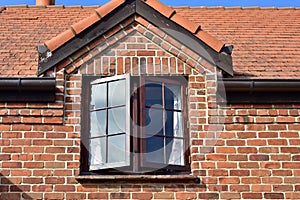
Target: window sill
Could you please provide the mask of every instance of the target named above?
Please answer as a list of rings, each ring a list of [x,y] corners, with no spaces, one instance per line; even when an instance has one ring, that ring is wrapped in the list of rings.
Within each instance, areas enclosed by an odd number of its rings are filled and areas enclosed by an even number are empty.
[[[199,177],[192,175],[82,175],[75,177],[77,181],[82,182],[94,182],[92,183],[99,182],[97,183],[104,182],[150,182],[160,183],[169,182],[167,183],[174,182],[181,182],[185,183],[189,182],[196,183],[200,183],[200,181]]]

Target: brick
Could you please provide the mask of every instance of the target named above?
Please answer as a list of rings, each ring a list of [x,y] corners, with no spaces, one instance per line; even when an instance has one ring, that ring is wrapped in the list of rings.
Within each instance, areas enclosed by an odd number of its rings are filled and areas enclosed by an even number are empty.
[[[75,189],[75,186],[73,185],[65,185],[67,184],[61,185],[58,184],[54,186],[54,191],[59,192],[71,192],[73,191],[74,193]]]
[[[22,196],[23,199],[43,199],[43,193],[35,193],[29,192],[31,193],[23,193]]]
[[[252,187],[252,191],[255,192],[271,192],[272,188],[271,185],[253,185]]]
[[[46,177],[45,180],[45,184],[64,184],[65,182],[65,178],[53,177]]]
[[[2,153],[21,153],[22,152],[22,148],[20,147],[3,147],[2,149]]]
[[[231,161],[247,161],[248,159],[246,155],[228,155],[228,160]]]
[[[64,199],[64,193],[60,193],[53,192],[49,193],[45,193],[44,195],[44,199],[48,199],[46,200],[50,199],[48,200],[52,199],[54,200],[55,199]]]
[[[260,178],[252,177],[250,178],[241,178],[241,183],[246,184],[257,184],[261,183]]]
[[[198,193],[198,198],[201,199],[219,199],[219,194],[217,193]]]
[[[249,176],[250,175],[250,171],[248,170],[230,170],[230,176]]]
[[[259,138],[278,138],[278,133],[276,132],[259,132],[261,133],[257,133],[259,134]]]
[[[269,199],[284,199],[284,194],[282,193],[265,193],[264,196],[264,198]]]
[[[238,153],[257,153],[257,148],[255,147],[240,147],[236,150],[238,150]]]
[[[13,176],[31,176],[31,171],[29,170],[22,169],[18,170],[18,169],[15,170],[11,169],[11,171],[10,175]],[[10,182],[9,184],[11,184]]]
[[[249,157],[251,161],[268,161],[269,159],[269,155],[250,155]]]
[[[263,169],[259,169],[257,170],[251,170],[251,176],[260,177],[262,177],[271,176],[271,172],[272,171]]]
[[[21,193],[11,192],[7,193],[0,193],[0,198],[3,200],[17,200],[21,199]]]
[[[24,168],[43,168],[44,166],[44,162],[24,162]]]
[[[240,179],[239,178],[227,177],[229,178],[225,177],[227,178],[220,178],[219,181],[220,184],[239,184],[240,183]],[[231,174],[230,176],[232,176]]]
[[[283,169],[284,168],[299,169],[300,167],[300,162],[283,162],[282,165]]]
[[[300,147],[281,147],[281,152],[284,153],[292,153],[293,154],[300,153]]]
[[[209,176],[228,176],[228,171],[226,170],[209,170],[208,173]]]
[[[291,192],[293,193],[286,192],[285,195],[285,199],[294,199],[299,200],[300,198],[300,193],[298,192],[299,193]]]
[[[276,176],[292,176],[292,170],[273,170],[273,175]]]
[[[239,167],[242,168],[248,168],[246,169],[253,168],[259,168],[259,163],[257,162],[239,162]]]
[[[280,168],[280,163],[276,162],[262,162],[260,166],[262,167],[260,168],[266,168],[273,169]]]
[[[7,186],[1,185],[0,188],[0,194],[3,193],[7,193],[9,190],[9,186]],[[0,196],[1,198],[1,194]]]
[[[250,191],[250,186],[248,185],[242,185],[238,184],[240,185],[230,185],[230,191],[232,191],[235,192],[233,191],[240,192],[245,192]]]
[[[24,176],[23,181],[23,183],[32,184],[39,184],[43,183],[43,179],[41,178],[25,178]]]
[[[102,192],[92,192],[94,193],[89,193],[88,195],[88,199],[98,199],[96,200],[101,199],[108,199],[108,193]]]
[[[129,199],[130,197],[130,193],[119,192],[117,193],[110,193],[110,198],[113,199]]]
[[[220,196],[221,199],[241,199],[241,194],[237,193],[221,193]]]
[[[153,194],[151,193],[143,192],[139,192],[141,193],[132,193],[132,199],[143,199],[147,200],[148,199],[152,199],[153,198]]]
[[[288,191],[293,191],[293,186],[291,185],[273,185],[273,190],[275,191],[279,191],[283,192]]]
[[[242,193],[242,198],[247,199],[262,199],[263,196],[262,193]]]
[[[269,184],[281,184],[282,182],[282,178],[274,177],[263,177],[262,179],[262,183]]]

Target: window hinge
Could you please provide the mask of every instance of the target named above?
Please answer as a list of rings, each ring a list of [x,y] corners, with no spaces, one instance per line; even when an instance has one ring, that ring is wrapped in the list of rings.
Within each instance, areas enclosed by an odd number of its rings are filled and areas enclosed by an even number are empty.
[[[189,91],[187,86],[186,89],[186,96],[188,96],[188,91]]]
[[[191,163],[191,156],[188,156],[188,161],[190,165]]]
[[[190,128],[190,123],[191,122],[187,121],[187,128]]]

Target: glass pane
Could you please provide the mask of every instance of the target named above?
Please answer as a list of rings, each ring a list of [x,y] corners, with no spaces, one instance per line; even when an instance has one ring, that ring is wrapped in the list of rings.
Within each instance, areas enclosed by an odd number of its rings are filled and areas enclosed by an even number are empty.
[[[121,134],[123,135],[111,136],[109,136],[108,139],[108,161],[109,163],[120,162],[125,161],[126,153],[125,155],[126,150],[125,145],[125,134]]]
[[[90,137],[95,137],[102,136],[106,134],[106,110],[103,110],[99,111],[95,111],[90,113]]]
[[[146,110],[146,121],[145,126],[146,134],[163,134],[163,114],[165,113],[162,109],[148,108]]]
[[[108,134],[124,133],[126,130],[126,111],[125,106],[123,107],[116,108],[110,109],[108,111]]]
[[[181,107],[181,87],[177,85],[166,84],[165,87],[165,107],[169,109],[174,109],[179,110],[183,109]]]
[[[179,137],[183,137],[182,117],[182,113],[181,112],[177,112],[167,111],[166,114],[167,115],[166,122],[166,135],[169,136]]]
[[[101,108],[106,107],[106,102],[107,98],[106,87],[107,89],[106,83],[101,83],[103,84],[92,85],[91,98],[91,110],[97,109]]]
[[[106,163],[106,137],[104,137],[102,138],[91,139],[90,142],[90,152],[89,150],[90,157],[89,155],[90,161],[90,165],[104,165],[102,164]]]
[[[153,83],[147,82],[145,86],[146,96],[146,106],[149,106],[162,107],[162,88],[161,84],[157,83]]]
[[[146,139],[146,159],[148,162],[163,163],[164,163],[164,138],[162,137],[153,136]]]
[[[175,165],[184,165],[184,144],[183,139],[175,139],[169,138],[166,140],[167,144],[166,150],[167,154],[167,158],[168,164]]]
[[[119,81],[109,82],[108,84],[109,86],[108,95],[109,93],[108,97],[109,101],[108,106],[114,106],[121,105],[125,105],[126,99],[126,84],[125,80],[117,80]]]

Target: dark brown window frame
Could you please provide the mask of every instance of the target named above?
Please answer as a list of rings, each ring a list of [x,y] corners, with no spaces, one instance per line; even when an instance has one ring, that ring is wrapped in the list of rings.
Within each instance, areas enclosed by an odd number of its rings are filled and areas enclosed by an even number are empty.
[[[143,150],[140,145],[143,139],[139,136],[142,132],[141,128],[133,125],[132,123],[130,126],[130,150],[131,154],[130,159],[130,163],[128,167],[122,167],[117,170],[112,168],[90,171],[89,168],[89,155],[88,151],[89,147],[89,140],[87,135],[89,134],[89,120],[81,120],[81,158],[80,175],[105,175],[109,174],[113,175],[120,174],[155,174],[159,175],[172,174],[189,174],[190,170],[189,155],[190,157],[189,146],[189,137],[187,124],[185,119],[188,119],[187,105],[187,89],[186,80],[181,76],[157,76],[153,77],[149,76],[131,76],[130,79],[130,105],[131,119],[137,124],[144,123],[143,120],[144,113],[140,109],[144,104],[145,90],[142,86],[145,80],[160,80],[167,84],[170,83],[174,83],[181,86],[182,106],[182,118],[184,149],[184,166],[171,165],[167,165],[161,168],[159,164],[155,167],[159,168],[156,171],[152,168],[144,167],[141,156],[142,154],[135,156],[134,152],[142,152]],[[90,83],[95,80],[104,77],[83,75],[82,94],[82,110],[81,115],[82,119],[89,119],[89,109],[91,89]],[[140,139],[133,139],[138,138]]]

